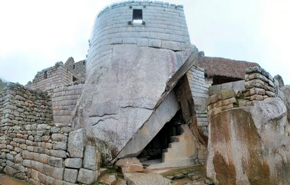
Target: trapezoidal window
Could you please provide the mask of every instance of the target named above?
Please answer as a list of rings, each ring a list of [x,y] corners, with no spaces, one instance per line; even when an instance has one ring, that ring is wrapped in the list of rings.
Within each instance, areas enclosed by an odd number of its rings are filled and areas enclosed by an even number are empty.
[[[143,18],[142,9],[133,9],[133,23],[142,24],[143,22]]]
[[[44,74],[44,79],[47,79],[47,71],[45,71]]]
[[[72,75],[72,80],[73,82],[77,81],[77,78],[73,76]]]

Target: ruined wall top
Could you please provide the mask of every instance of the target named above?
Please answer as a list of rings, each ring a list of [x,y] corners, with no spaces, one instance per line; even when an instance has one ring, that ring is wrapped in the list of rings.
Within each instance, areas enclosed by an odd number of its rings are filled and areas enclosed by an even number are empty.
[[[114,3],[109,6],[106,6],[103,10],[102,9],[98,15],[99,18],[103,13],[112,9],[120,7],[129,6],[147,6],[145,5],[156,7],[162,7],[176,9],[183,9],[183,5],[181,5],[171,4],[167,2],[157,1],[145,1],[147,0],[142,1],[138,0],[134,0],[136,1],[126,1],[122,2]]]

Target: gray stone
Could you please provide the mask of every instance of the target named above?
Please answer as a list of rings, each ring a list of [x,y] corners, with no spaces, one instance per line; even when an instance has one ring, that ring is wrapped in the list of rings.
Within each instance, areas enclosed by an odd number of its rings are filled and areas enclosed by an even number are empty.
[[[53,157],[49,157],[48,160],[48,164],[54,167],[59,167],[59,168],[63,167],[63,159],[61,158]]]
[[[77,168],[77,169],[82,167],[82,159],[80,158],[68,158],[66,159],[65,160],[65,166],[71,168]]]
[[[121,151],[118,155],[117,158],[123,158],[129,156],[135,156],[137,157],[147,145],[157,134],[163,127],[167,122],[169,122],[179,109],[179,106],[175,96],[174,92],[171,92],[156,110],[152,115],[144,124],[140,131],[136,133],[133,137]]]
[[[53,149],[56,150],[66,150],[67,148],[67,143],[65,142],[55,142],[53,145]]]
[[[154,39],[150,39],[149,42],[149,46],[152,47],[160,48],[162,43],[161,40]]]
[[[78,174],[78,170],[65,168],[64,173],[64,180],[68,182],[75,183],[76,183]]]
[[[14,156],[12,154],[8,153],[7,155],[6,153],[6,159],[11,160],[9,161],[14,161]]]
[[[36,161],[31,161],[32,167],[34,169],[40,172],[43,172],[43,168],[44,164]]]
[[[286,107],[280,98],[268,98],[263,101],[257,101],[251,106],[236,108],[224,111],[211,118],[209,126],[209,138],[206,168],[207,177],[213,180],[214,184],[251,184],[254,182],[258,184],[289,184],[290,154],[289,150],[290,142],[290,138],[285,136],[286,131],[285,128],[287,124],[286,113]],[[284,172],[280,174],[281,170]],[[280,151],[278,154],[276,151]]]
[[[97,139],[107,142],[114,156],[126,145],[133,136],[144,124],[151,116],[156,108],[160,105],[168,93],[169,89],[176,83],[176,77],[169,86],[167,84],[174,75],[182,66],[192,53],[198,53],[196,48],[191,48],[183,52],[175,53],[169,50],[144,47],[139,47],[135,45],[114,45],[113,54],[111,61],[101,63],[93,70],[87,74],[88,76],[84,90],[76,110],[73,120],[75,127],[85,127],[88,137]],[[84,102],[91,102],[89,105]],[[94,75],[89,74],[94,72]]]
[[[96,170],[98,170],[100,167],[101,160],[101,156],[100,152],[95,148],[97,147],[87,145],[85,148],[84,160],[83,167],[87,169]]]
[[[67,156],[66,151],[60,150],[50,150],[49,153],[49,155],[61,158],[66,158]]]
[[[23,160],[23,166],[28,167],[30,168],[31,166],[31,160]]]
[[[68,147],[68,151],[70,155],[70,157],[77,157],[82,158],[83,156],[84,144],[85,140],[84,129],[78,129],[80,130],[73,131],[69,133]]]
[[[55,141],[63,142],[67,142],[67,136],[66,136],[63,134],[52,134],[52,140]]]
[[[144,39],[140,38],[139,37],[137,45],[140,46],[148,46],[148,39]]]
[[[282,87],[284,87],[284,82],[282,77],[278,74],[279,75],[277,75],[273,78],[276,79],[279,84],[280,89]]]
[[[63,179],[64,169],[65,168],[53,168],[52,173],[51,171],[51,176],[56,179],[61,180]]]
[[[54,168],[49,165],[45,164],[44,163],[43,169],[43,173],[48,176],[51,176],[52,172]]]
[[[96,182],[97,179],[99,175],[99,171],[89,170],[82,168],[79,170],[78,181],[78,182],[87,184],[91,184],[95,182]]]
[[[23,161],[23,159],[20,154],[17,154],[15,157],[15,163],[22,163]]]
[[[4,168],[4,172],[8,175],[13,177],[17,172],[17,170],[9,166],[7,166]]]
[[[48,155],[46,154],[40,154],[39,157],[39,162],[46,164],[48,160]]]

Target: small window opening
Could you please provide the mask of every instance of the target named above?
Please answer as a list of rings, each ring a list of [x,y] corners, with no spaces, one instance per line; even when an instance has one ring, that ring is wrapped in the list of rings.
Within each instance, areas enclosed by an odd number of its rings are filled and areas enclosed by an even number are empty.
[[[73,69],[75,69],[75,65],[73,65]]]
[[[84,60],[83,63],[84,66],[86,64]]]
[[[143,20],[142,9],[133,9],[133,23],[142,24],[143,22]]]
[[[73,76],[72,78],[73,82],[77,81],[77,78]]]
[[[44,79],[47,79],[47,71],[45,71],[44,74]]]

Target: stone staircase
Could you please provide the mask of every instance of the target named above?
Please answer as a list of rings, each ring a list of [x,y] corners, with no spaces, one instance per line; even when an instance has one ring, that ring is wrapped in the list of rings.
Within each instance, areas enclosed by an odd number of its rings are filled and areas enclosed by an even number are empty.
[[[157,163],[148,165],[147,169],[155,169],[170,168],[174,167],[176,168],[190,166],[196,164],[197,156],[197,151],[196,140],[192,133],[187,124],[183,124],[185,125],[181,125],[182,133],[181,135],[176,136],[172,136],[171,139],[172,142],[170,143],[168,148],[163,151],[162,159],[161,163]]]

